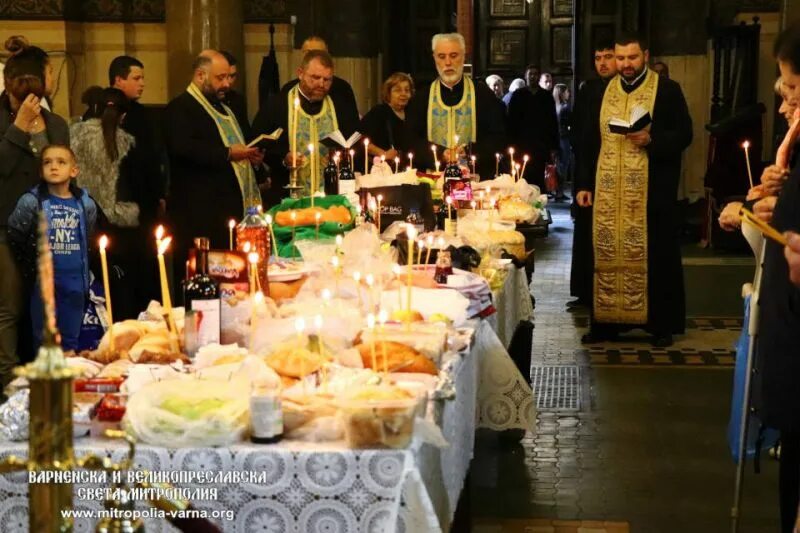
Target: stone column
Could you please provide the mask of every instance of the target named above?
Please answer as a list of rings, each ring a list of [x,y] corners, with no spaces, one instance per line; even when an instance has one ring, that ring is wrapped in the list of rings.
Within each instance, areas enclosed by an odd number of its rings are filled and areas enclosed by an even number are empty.
[[[244,47],[243,0],[166,0],[166,19],[168,62],[168,94],[169,100],[184,91],[191,79],[191,64],[195,56],[201,51],[209,48],[228,51],[236,57],[239,63],[239,89],[246,87],[244,68]]]

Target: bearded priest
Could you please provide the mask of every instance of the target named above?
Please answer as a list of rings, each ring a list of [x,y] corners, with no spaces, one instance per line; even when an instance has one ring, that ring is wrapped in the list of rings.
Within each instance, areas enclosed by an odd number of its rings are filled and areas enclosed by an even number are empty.
[[[618,333],[639,327],[653,334],[653,346],[664,347],[672,345],[672,335],[683,333],[685,326],[685,299],[676,205],[682,153],[692,141],[692,124],[685,99],[679,85],[648,68],[649,53],[647,43],[640,35],[620,35],[615,41],[615,57],[618,74],[589,102],[590,110],[580,153],[583,168],[597,167],[594,173],[579,173],[576,200],[581,207],[593,206],[593,282],[591,331],[581,340],[591,343],[614,339]],[[631,128],[609,127],[613,118],[616,124],[632,121],[643,114],[649,114]]]
[[[410,101],[406,113],[416,166],[422,170],[435,168],[431,144],[437,145],[438,160],[449,161],[450,149],[458,143],[460,157],[475,155],[477,159],[477,171],[485,180],[494,177],[495,163],[495,154],[504,152],[506,141],[505,108],[485,83],[474,83],[469,77],[464,76],[465,42],[463,36],[457,33],[433,35],[432,44],[433,57],[439,77],[428,86],[420,89]]]

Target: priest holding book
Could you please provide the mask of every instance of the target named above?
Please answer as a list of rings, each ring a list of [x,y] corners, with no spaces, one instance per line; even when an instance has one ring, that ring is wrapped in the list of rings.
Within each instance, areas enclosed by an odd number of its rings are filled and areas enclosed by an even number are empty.
[[[315,192],[324,189],[321,177],[329,157],[338,145],[325,137],[336,136],[337,130],[345,138],[357,130],[359,118],[354,104],[347,104],[340,100],[337,104],[330,95],[334,74],[334,63],[332,57],[325,50],[310,50],[305,55],[297,71],[298,83],[288,85],[269,102],[266,109],[260,110],[253,124],[254,134],[269,134],[282,127],[283,132],[275,142],[270,142],[266,148],[266,160],[272,170],[272,185],[265,197],[266,205],[275,205],[289,194],[285,187],[289,184],[291,168],[297,168],[297,184],[303,187],[300,195],[307,196],[312,193],[312,175]]]
[[[653,346],[664,347],[672,345],[672,334],[683,334],[685,326],[685,299],[676,208],[677,191],[681,167],[681,153],[692,141],[692,125],[686,102],[679,85],[647,68],[649,54],[645,39],[629,33],[616,39],[615,52],[618,75],[610,81],[606,89],[587,103],[587,125],[580,157],[585,159],[579,167],[576,202],[583,207],[593,206],[593,263],[594,269],[590,332],[581,339],[586,344],[616,339],[619,333],[635,328],[643,328],[653,335]]]

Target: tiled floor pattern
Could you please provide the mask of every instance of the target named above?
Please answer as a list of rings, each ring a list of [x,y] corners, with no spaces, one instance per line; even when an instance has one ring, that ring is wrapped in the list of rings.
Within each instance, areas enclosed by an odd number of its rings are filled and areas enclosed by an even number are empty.
[[[516,519],[509,519],[499,523],[485,524],[477,523],[473,529],[474,533],[629,533],[630,529],[628,524],[624,522],[594,521],[582,521],[535,519],[524,520]]]
[[[580,365],[583,395],[580,412],[539,411],[535,429],[516,444],[503,443],[493,432],[479,431],[470,479],[470,509],[474,531],[535,531],[532,519],[628,523],[633,533],[712,533],[729,531],[730,506],[734,484],[734,469],[725,438],[731,395],[730,349],[740,330],[740,322],[709,319],[689,321],[687,333],[666,351],[653,350],[647,342],[612,343],[589,347],[581,346],[580,337],[588,325],[585,313],[565,311],[569,295],[571,228],[567,210],[556,208],[549,237],[537,241],[536,269],[533,286],[536,302],[532,366]],[[741,529],[742,533],[777,531],[777,463],[764,459],[759,477],[747,470]],[[558,531],[555,525],[535,522],[546,531]]]

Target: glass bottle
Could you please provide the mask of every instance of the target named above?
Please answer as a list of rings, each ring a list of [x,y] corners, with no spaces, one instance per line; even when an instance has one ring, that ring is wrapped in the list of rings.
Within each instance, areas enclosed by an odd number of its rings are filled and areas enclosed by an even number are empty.
[[[346,195],[355,193],[355,176],[350,166],[349,158],[344,158],[340,165],[339,180],[339,194]]]
[[[324,188],[325,195],[339,195],[339,173],[333,157],[329,157],[328,163],[323,172]]]
[[[275,390],[255,387],[252,392],[250,399],[251,441],[260,444],[268,444],[275,443],[281,440],[284,433],[281,398]]]
[[[444,249],[438,251],[435,271],[434,276],[434,281],[439,284],[447,284],[447,277],[453,274],[451,254],[449,250],[442,250]]]
[[[196,312],[196,322],[197,342],[199,346],[220,342],[220,322],[221,304],[219,283],[208,275],[208,254],[210,246],[209,239],[205,237],[199,237],[195,239],[196,255],[196,272],[191,278],[187,279],[184,288],[184,300],[189,310]]]
[[[269,297],[268,265],[271,252],[271,246],[269,229],[267,224],[263,217],[259,214],[257,207],[249,207],[245,217],[239,224],[236,229],[236,242],[237,250],[244,251],[245,243],[250,243],[250,252],[257,252],[259,257],[257,265],[258,282],[264,295]]]

